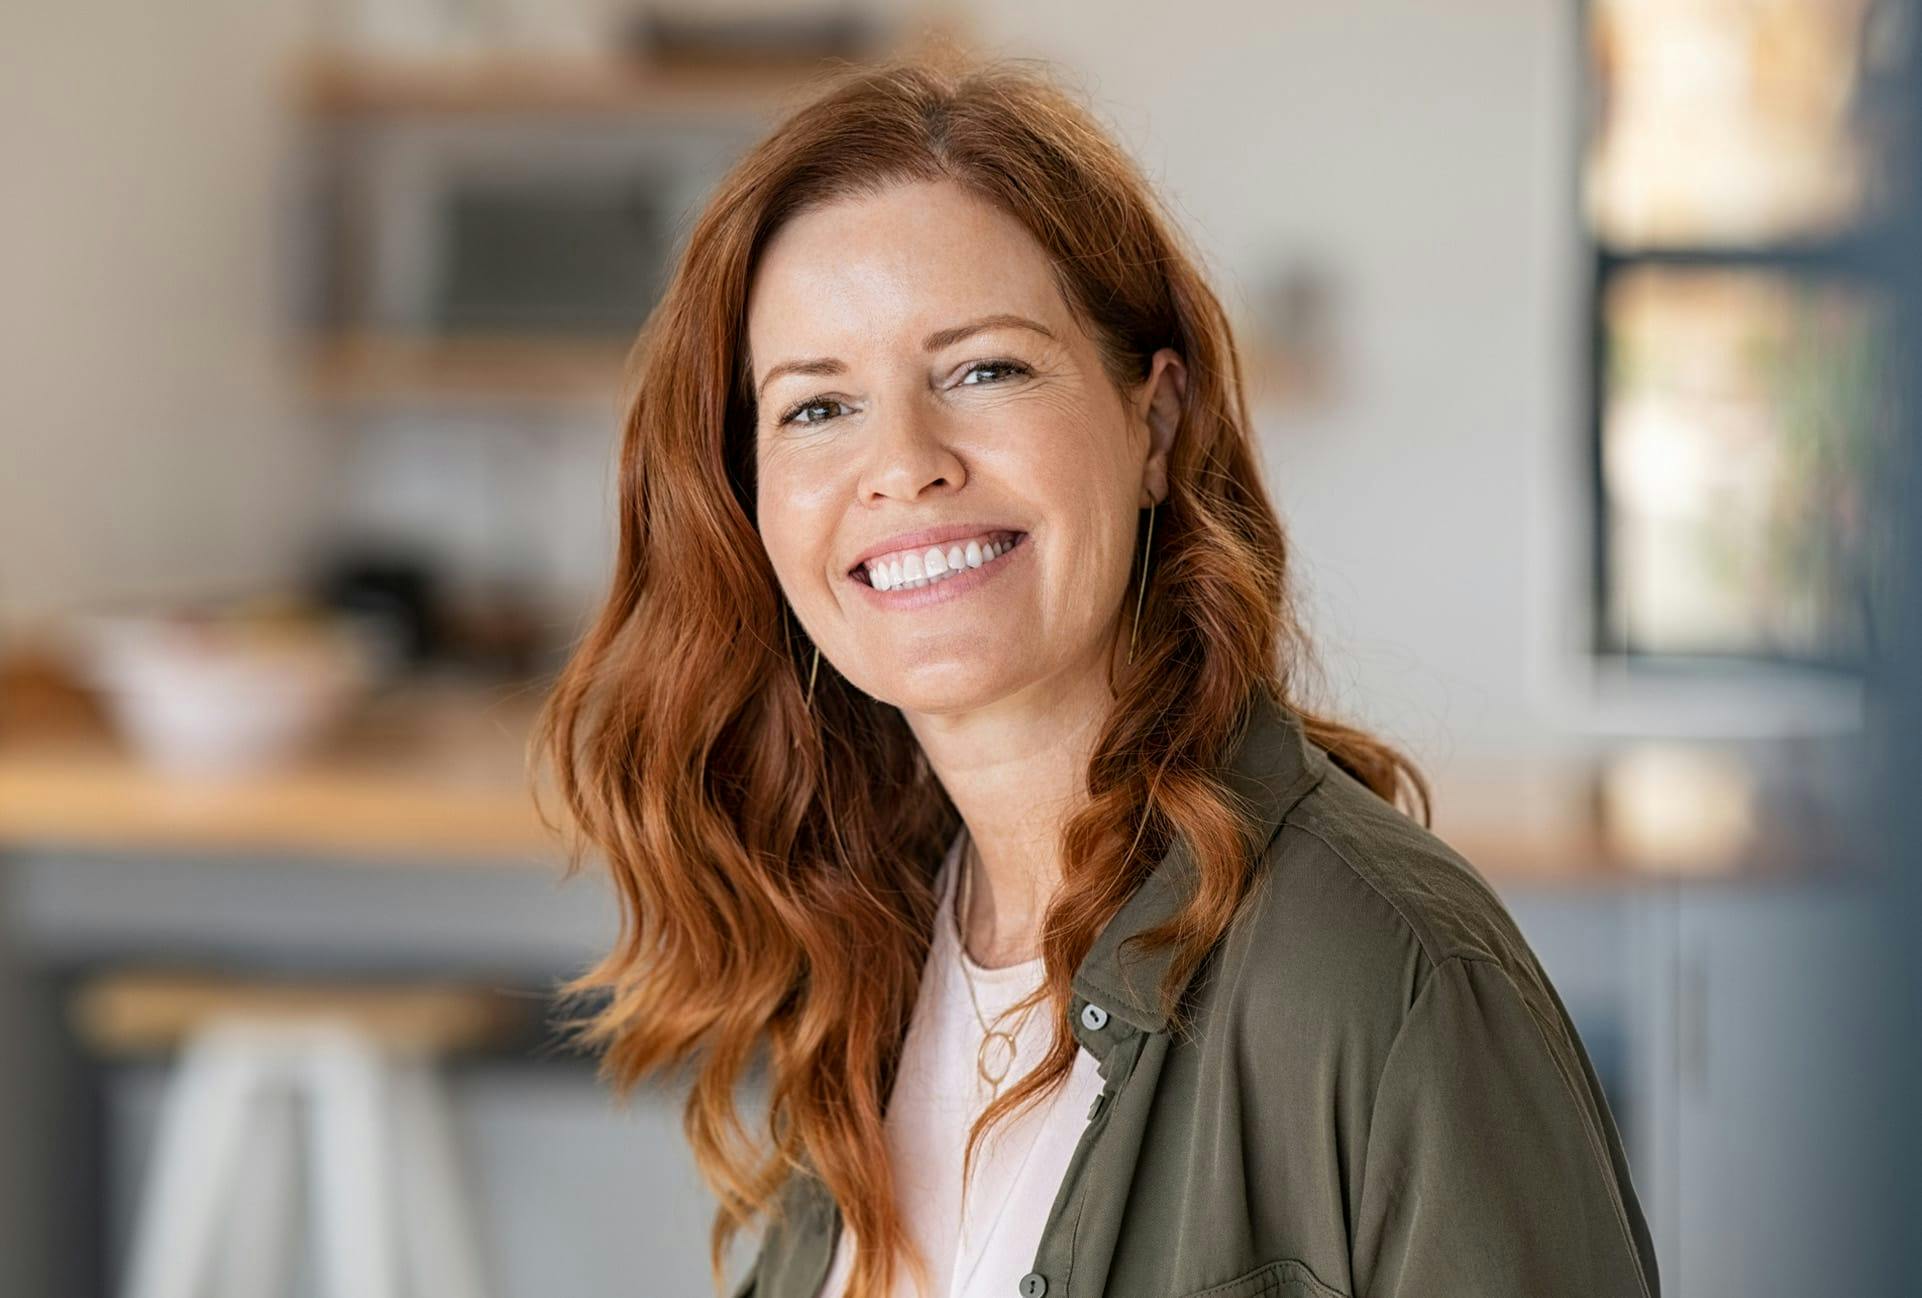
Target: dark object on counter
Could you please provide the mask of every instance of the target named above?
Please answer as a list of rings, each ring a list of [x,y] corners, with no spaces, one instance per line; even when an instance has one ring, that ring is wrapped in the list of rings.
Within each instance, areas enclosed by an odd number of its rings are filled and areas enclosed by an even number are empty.
[[[438,580],[428,562],[401,553],[348,551],[326,559],[315,582],[315,594],[324,603],[341,611],[375,617],[391,626],[402,662],[413,667],[437,656],[445,649],[444,616]]]

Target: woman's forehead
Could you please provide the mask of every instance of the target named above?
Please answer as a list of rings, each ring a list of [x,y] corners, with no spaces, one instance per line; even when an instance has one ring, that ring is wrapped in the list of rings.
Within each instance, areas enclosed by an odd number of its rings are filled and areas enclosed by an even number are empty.
[[[1015,218],[951,183],[916,182],[875,195],[840,200],[806,210],[776,232],[765,249],[749,291],[748,330],[755,360],[778,363],[772,352],[795,346],[919,345],[927,334],[1001,312],[1040,320],[1060,335],[1071,323],[1044,250]]]

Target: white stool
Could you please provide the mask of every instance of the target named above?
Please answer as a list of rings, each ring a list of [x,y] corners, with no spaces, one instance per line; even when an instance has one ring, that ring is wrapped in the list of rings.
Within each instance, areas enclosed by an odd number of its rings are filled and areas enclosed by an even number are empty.
[[[171,1040],[178,1050],[134,1223],[122,1298],[255,1298],[287,1292],[296,1231],[303,1119],[311,1160],[311,1224],[322,1292],[330,1298],[485,1298],[483,1270],[470,1224],[436,1059],[456,1042],[469,1042],[504,1026],[508,1007],[490,994],[470,989],[335,989],[218,983],[207,979],[119,975],[87,986],[75,1006],[82,1033],[105,1053],[128,1053]]]

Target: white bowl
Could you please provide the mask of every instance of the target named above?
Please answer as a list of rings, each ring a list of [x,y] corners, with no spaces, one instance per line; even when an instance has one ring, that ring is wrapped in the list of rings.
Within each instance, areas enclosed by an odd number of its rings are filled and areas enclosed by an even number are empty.
[[[121,732],[148,761],[171,772],[204,776],[230,776],[284,765],[304,751],[366,690],[377,669],[378,648],[364,628],[344,619],[268,626],[244,619],[190,618],[160,614],[97,614],[81,619],[79,627],[83,671],[104,698]]]

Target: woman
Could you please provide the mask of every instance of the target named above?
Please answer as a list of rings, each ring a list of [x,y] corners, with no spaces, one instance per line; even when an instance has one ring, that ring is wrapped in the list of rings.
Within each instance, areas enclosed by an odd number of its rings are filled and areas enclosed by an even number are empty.
[[[905,61],[844,75],[741,160],[695,225],[641,343],[621,462],[620,550],[609,599],[550,696],[539,739],[580,833],[605,856],[623,904],[620,942],[569,994],[605,993],[578,1025],[620,1091],[669,1065],[692,1064],[685,1131],[720,1204],[710,1249],[717,1293],[729,1242],[745,1225],[765,1226],[743,1298],[969,1294],[1058,1298],[1293,1295],[1656,1295],[1656,1265],[1613,1121],[1568,1015],[1508,914],[1473,869],[1427,829],[1427,785],[1394,749],[1308,709],[1298,693],[1306,649],[1291,612],[1284,534],[1261,480],[1232,339],[1218,301],[1137,170],[1083,109],[1022,62],[957,67]],[[757,1061],[769,1072],[764,1142],[742,1123],[736,1089]]]

